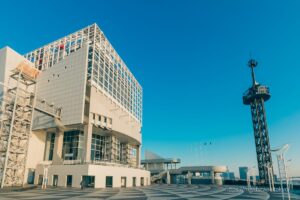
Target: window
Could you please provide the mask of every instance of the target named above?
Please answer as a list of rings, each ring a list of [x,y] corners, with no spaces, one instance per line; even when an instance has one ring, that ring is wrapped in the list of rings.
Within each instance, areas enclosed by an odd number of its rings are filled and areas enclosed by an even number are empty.
[[[106,142],[106,137],[104,136],[99,135],[95,134],[92,134],[91,152],[91,160],[104,160],[105,158],[105,154]]]
[[[137,150],[134,148],[132,148],[131,153],[132,156],[135,157],[137,156]]]
[[[63,154],[62,156],[64,160],[77,160],[82,158],[83,148],[83,142],[84,138],[83,135],[83,131],[75,130],[77,131],[72,131],[64,132],[63,147]]]
[[[120,141],[117,137],[113,136],[111,136],[111,142],[112,152],[111,159],[113,162],[117,162],[121,161],[121,145]]]
[[[53,155],[55,140],[55,133],[47,133],[45,145],[46,145],[45,148],[44,160],[49,161],[51,161],[53,159]]]

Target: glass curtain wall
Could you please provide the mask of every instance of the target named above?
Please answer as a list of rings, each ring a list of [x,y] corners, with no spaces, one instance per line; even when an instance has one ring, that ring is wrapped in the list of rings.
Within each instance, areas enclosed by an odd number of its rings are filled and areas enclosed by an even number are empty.
[[[104,136],[97,134],[92,134],[91,151],[91,160],[94,161],[105,161],[119,163],[128,165],[132,166],[136,166],[137,156],[137,148],[127,143],[121,143],[119,139],[117,137],[113,136]]]
[[[107,137],[95,134],[92,135],[91,152],[91,160],[97,160],[95,161],[105,160],[105,151],[107,143]]]
[[[65,160],[81,160],[83,152],[83,148],[84,138],[83,131],[75,130],[77,131],[72,131],[64,132],[63,144],[62,157]]]

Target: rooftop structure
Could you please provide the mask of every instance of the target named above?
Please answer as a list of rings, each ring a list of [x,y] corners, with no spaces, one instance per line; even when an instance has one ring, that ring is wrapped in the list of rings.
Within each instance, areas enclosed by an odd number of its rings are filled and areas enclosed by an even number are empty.
[[[141,163],[147,170],[151,171],[152,174],[154,174],[167,170],[172,169],[176,169],[177,165],[181,163],[181,160],[177,158],[164,158],[154,153],[149,151],[145,151],[145,159],[141,161]]]
[[[183,183],[192,184],[192,182],[197,183],[220,184],[222,184],[222,179],[221,174],[228,171],[227,166],[184,166],[177,168],[177,165],[181,163],[181,160],[177,158],[164,158],[154,153],[149,151],[145,151],[145,159],[140,162],[145,168],[151,172],[151,182],[170,183],[178,184],[179,183]]]

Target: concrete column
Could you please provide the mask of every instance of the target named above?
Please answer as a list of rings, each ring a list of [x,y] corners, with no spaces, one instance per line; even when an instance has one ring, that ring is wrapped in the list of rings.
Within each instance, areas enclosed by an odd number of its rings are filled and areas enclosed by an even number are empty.
[[[167,184],[171,184],[171,180],[170,173],[171,172],[167,171],[167,181],[166,179]]]
[[[211,171],[211,178],[212,184],[215,184],[215,176],[214,171]]]
[[[191,185],[192,173],[189,171],[188,170],[187,177],[188,181],[188,185]]]
[[[62,153],[63,143],[64,131],[57,129],[55,137],[54,150],[53,160],[53,164],[62,164],[63,162]]]
[[[83,159],[85,162],[90,162],[91,150],[92,134],[92,130],[93,126],[90,122],[84,126],[84,140],[85,138],[84,142]]]
[[[139,168],[140,167],[141,159],[141,145],[138,145],[137,148],[137,158],[136,167]]]

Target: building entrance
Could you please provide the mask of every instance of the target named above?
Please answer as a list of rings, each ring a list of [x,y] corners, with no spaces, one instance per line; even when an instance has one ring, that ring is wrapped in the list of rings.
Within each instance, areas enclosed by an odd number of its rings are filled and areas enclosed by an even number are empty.
[[[67,175],[67,184],[66,182],[67,187],[72,187],[72,175]]]
[[[133,187],[136,187],[136,177],[133,177],[132,184]]]
[[[84,187],[93,188],[95,187],[95,176],[82,176],[82,180],[83,180]]]
[[[38,185],[42,185],[43,181],[43,175],[39,175],[38,180]]]
[[[141,181],[140,185],[143,186],[144,186],[144,177],[141,177]]]
[[[106,176],[106,187],[113,187],[113,177],[111,176]]]
[[[58,184],[58,175],[53,175],[53,186],[55,186],[55,188]]]
[[[126,186],[126,177],[121,177],[121,187],[125,188]]]
[[[33,169],[29,169],[28,174],[27,180],[27,184],[34,184],[35,172],[35,170]]]

